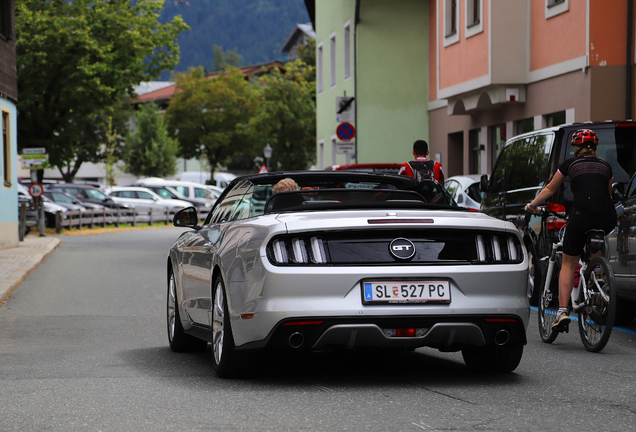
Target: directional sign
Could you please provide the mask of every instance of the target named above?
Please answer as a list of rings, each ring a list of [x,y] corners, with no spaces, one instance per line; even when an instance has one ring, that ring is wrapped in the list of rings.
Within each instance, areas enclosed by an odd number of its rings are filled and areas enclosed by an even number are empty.
[[[22,154],[27,155],[40,154],[44,154],[46,153],[46,149],[42,147],[43,148],[25,148],[22,150]]]
[[[349,123],[345,122],[340,124],[337,128],[336,133],[337,136],[341,141],[346,142],[351,141],[355,136],[355,128]]]
[[[40,198],[43,194],[43,187],[41,184],[37,183],[33,183],[29,186],[28,190],[30,195],[34,198]]]

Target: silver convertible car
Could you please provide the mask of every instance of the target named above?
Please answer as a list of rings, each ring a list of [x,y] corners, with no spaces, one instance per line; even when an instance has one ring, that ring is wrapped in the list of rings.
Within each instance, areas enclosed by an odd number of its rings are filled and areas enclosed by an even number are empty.
[[[263,353],[271,350],[306,351],[346,348],[410,349],[429,347],[444,351],[461,351],[468,368],[484,372],[510,372],[518,366],[522,356],[530,310],[526,294],[528,263],[525,249],[515,225],[457,206],[444,188],[433,181],[419,183],[410,177],[359,172],[313,171],[253,175],[237,178],[228,186],[201,226],[194,207],[180,210],[174,217],[174,226],[186,228],[169,251],[167,262],[167,319],[170,348],[178,352],[205,350],[208,342],[212,345],[213,368],[219,377],[249,376],[260,372]],[[296,181],[300,190],[272,194],[272,187],[287,176]]]

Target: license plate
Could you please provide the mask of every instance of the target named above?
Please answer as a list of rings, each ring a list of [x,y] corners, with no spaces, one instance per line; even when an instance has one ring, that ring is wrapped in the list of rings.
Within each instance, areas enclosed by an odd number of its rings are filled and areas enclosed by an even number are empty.
[[[450,303],[451,299],[450,294],[450,283],[446,280],[428,280],[426,281],[385,281],[363,282],[363,304],[411,304],[434,303]]]

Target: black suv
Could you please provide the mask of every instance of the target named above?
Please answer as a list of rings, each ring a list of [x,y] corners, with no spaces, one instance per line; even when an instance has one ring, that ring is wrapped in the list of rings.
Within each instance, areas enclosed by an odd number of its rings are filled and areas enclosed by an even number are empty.
[[[598,156],[612,165],[614,180],[614,195],[619,215],[618,227],[608,236],[604,253],[610,260],[615,272],[619,299],[617,321],[623,324],[630,322],[636,315],[636,255],[629,255],[629,242],[635,246],[631,248],[636,252],[636,218],[630,219],[628,214],[636,215],[636,180],[632,177],[636,171],[636,121],[568,124],[536,131],[513,137],[506,142],[494,166],[490,179],[484,175],[481,179],[481,189],[484,194],[480,210],[491,216],[512,221],[523,233],[526,246],[531,258],[531,265],[528,289],[531,304],[535,305],[538,291],[533,288],[540,286],[547,263],[540,258],[548,256],[553,243],[558,239],[558,232],[565,222],[555,218],[550,219],[542,226],[540,218],[532,217],[528,228],[524,228],[522,221],[526,215],[524,208],[551,179],[563,161],[574,156],[570,141],[574,132],[582,128],[595,130],[599,137]],[[569,180],[567,177],[559,191],[546,201],[547,208],[567,215],[572,207],[573,198]]]

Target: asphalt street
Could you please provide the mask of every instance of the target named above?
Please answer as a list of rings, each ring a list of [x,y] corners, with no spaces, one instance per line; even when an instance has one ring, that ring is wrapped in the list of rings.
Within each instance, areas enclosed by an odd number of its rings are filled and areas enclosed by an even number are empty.
[[[430,348],[401,353],[364,352],[326,353],[289,357],[269,356],[264,376],[250,380],[221,380],[213,374],[209,352],[197,354],[175,354],[168,349],[165,319],[166,253],[181,230],[172,228],[93,235],[59,237],[62,243],[25,280],[0,309],[0,430],[47,431],[85,430],[90,431],[218,430],[295,431],[481,430],[496,431],[580,430],[631,431],[636,423],[636,326],[614,332],[608,346],[599,354],[585,352],[575,326],[550,346],[541,342],[536,329],[536,312],[532,312],[524,358],[515,373],[500,375],[475,375],[468,372],[459,353],[441,353]]]

